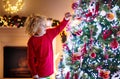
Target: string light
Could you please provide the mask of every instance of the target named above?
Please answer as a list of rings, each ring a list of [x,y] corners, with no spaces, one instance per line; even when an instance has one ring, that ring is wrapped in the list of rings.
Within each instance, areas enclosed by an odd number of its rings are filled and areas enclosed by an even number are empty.
[[[11,13],[11,14],[16,13],[22,9],[23,8],[24,0],[17,0],[17,1],[14,6],[12,3],[11,5],[10,0],[2,0],[3,2],[3,6],[6,12]]]

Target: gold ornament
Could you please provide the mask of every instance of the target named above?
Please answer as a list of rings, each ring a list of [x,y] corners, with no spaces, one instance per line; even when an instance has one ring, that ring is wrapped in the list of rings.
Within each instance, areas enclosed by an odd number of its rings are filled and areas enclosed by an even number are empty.
[[[110,12],[111,13],[107,13],[106,16],[106,17],[108,21],[112,21],[116,18],[115,17],[114,13]]]

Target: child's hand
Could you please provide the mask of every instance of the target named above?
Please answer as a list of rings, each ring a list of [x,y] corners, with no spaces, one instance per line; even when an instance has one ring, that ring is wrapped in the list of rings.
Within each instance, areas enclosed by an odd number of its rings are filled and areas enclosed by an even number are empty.
[[[38,75],[34,75],[33,78],[34,79],[39,79],[39,76]]]
[[[65,19],[69,20],[71,16],[70,12],[66,12],[68,13],[65,13]]]

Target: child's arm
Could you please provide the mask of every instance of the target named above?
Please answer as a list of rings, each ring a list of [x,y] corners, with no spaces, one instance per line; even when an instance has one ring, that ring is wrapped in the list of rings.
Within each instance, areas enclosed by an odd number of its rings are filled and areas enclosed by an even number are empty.
[[[28,52],[27,56],[28,54],[28,62],[33,78],[36,74],[37,76],[36,66],[35,68],[35,63],[34,59],[35,59],[34,51],[32,43],[32,41],[29,41],[28,44],[28,49],[27,54]]]
[[[50,38],[52,38],[52,39],[56,36],[64,29],[68,22],[71,16],[71,15],[68,11],[65,15],[65,17],[61,23],[57,26],[54,28],[52,28],[49,30]]]

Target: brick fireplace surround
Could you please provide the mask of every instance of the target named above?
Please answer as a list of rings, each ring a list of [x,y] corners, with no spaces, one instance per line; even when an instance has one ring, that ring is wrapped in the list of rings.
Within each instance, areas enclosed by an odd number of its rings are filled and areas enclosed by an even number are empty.
[[[3,78],[3,74],[4,76],[3,72],[4,71],[3,68],[4,70],[3,62],[4,64],[3,47],[6,46],[28,46],[26,45],[27,43],[28,38],[29,38],[27,34],[25,34],[25,28],[0,28],[0,64],[1,62],[0,69],[0,79],[17,79],[17,78]],[[61,45],[62,46],[60,41],[61,41],[59,34],[55,40],[54,39],[53,45],[54,43],[53,48],[54,52],[57,52],[53,55],[56,56],[54,58],[56,63],[60,62],[59,61],[59,58],[62,53],[59,52],[62,52],[61,47],[62,49]],[[26,78],[25,79],[31,79],[33,78]],[[57,44],[56,46],[56,42],[57,40]],[[24,79],[24,78],[21,78],[21,79]],[[55,78],[50,78],[53,79]],[[57,66],[56,67],[57,69]],[[19,79],[20,79],[20,78],[18,78]]]

